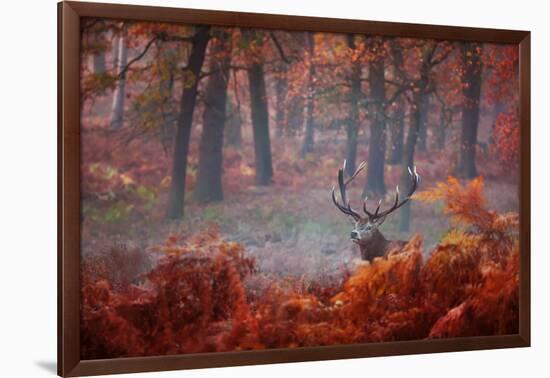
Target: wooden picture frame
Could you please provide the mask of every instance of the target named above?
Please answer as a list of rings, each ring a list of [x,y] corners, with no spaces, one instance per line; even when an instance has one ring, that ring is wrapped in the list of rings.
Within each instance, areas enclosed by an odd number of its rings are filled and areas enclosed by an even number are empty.
[[[383,356],[499,348],[528,347],[530,343],[530,32],[519,31],[337,19],[199,10],[76,2],[60,2],[58,6],[58,375],[63,376],[76,376],[214,367]],[[293,349],[272,349],[236,352],[207,353],[184,355],[108,359],[102,360],[80,360],[80,327],[79,323],[80,289],[79,277],[80,257],[80,117],[79,103],[80,83],[79,55],[80,47],[80,21],[81,17],[91,17],[130,20],[250,27],[255,28],[347,33],[362,33],[386,36],[487,42],[519,45],[520,157],[520,270],[519,333],[515,335],[472,337],[297,348]]]

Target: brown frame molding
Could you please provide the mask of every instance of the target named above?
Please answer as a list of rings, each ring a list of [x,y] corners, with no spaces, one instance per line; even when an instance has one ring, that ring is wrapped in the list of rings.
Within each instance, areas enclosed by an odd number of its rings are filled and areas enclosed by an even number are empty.
[[[530,31],[520,31],[338,19],[156,7],[76,2],[60,2],[58,6],[58,375],[63,376],[76,376],[260,364],[443,352],[530,346],[530,91]],[[96,360],[80,360],[79,319],[80,207],[80,150],[79,69],[80,17],[93,17],[148,21],[250,27],[270,29],[301,30],[328,32],[373,34],[389,36],[457,40],[515,44],[519,46],[520,82],[521,159],[520,166],[520,242],[521,254],[520,277],[520,326],[518,335],[477,337],[329,346],[250,351]]]

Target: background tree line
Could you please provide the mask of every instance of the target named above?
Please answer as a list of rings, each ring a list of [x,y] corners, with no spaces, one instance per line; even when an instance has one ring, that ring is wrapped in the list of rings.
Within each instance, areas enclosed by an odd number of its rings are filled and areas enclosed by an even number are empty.
[[[184,215],[185,203],[188,198],[204,203],[223,200],[224,147],[239,148],[245,141],[245,129],[250,127],[254,154],[254,173],[256,186],[269,186],[276,179],[272,155],[272,139],[301,140],[298,155],[303,159],[324,157],[315,155],[317,141],[336,134],[335,143],[343,142],[348,175],[354,171],[358,161],[367,160],[368,166],[362,195],[383,198],[387,191],[385,172],[388,166],[401,167],[400,192],[408,191],[408,167],[415,165],[417,155],[440,151],[451,151],[449,164],[455,175],[467,179],[477,177],[476,152],[492,147],[512,162],[519,151],[509,136],[517,131],[517,49],[503,45],[484,45],[472,42],[441,41],[373,36],[159,24],[118,22],[90,19],[83,23],[83,57],[88,63],[83,73],[81,106],[90,106],[102,96],[112,96],[107,128],[110,133],[124,133],[126,142],[139,137],[158,138],[170,158],[169,194],[166,206],[166,219],[181,219]],[[192,193],[186,193],[190,147],[193,128],[200,132],[196,180]],[[409,229],[410,205],[400,209],[399,230]],[[482,115],[491,119],[490,136],[480,141],[480,126]],[[367,146],[367,154],[361,157],[357,151],[360,145]]]

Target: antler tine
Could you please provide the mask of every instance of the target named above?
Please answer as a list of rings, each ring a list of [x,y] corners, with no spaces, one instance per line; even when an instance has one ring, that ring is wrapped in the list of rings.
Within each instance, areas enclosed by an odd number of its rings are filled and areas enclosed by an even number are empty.
[[[357,175],[366,165],[366,162],[362,162],[356,170],[348,180],[344,180],[344,171],[347,163],[344,159],[344,164],[338,171],[338,182],[342,204],[339,204],[336,198],[335,192],[335,188],[333,186],[332,194],[332,198],[334,203],[340,211],[346,214],[352,216],[356,220],[361,219],[361,216],[354,210],[351,207],[350,201],[347,198],[346,187]]]
[[[409,166],[408,169],[410,175],[412,179],[412,184],[411,188],[407,197],[410,197],[416,191],[418,183],[419,183],[420,179],[420,177],[417,172],[416,167],[417,166],[413,166],[413,168],[412,172]]]
[[[366,206],[367,204],[368,197],[366,196],[363,202],[363,210],[367,216],[371,219],[373,218],[374,214],[373,214],[368,211]]]
[[[346,190],[346,183],[344,183],[344,179],[343,174],[344,176],[344,169],[346,164],[345,160],[344,163],[343,168],[338,169],[338,182],[340,193],[341,198],[344,205],[348,204],[347,203]]]
[[[335,191],[335,187],[333,187],[332,190],[332,198],[333,202],[338,209],[347,215],[349,215],[357,219],[355,213],[349,211],[346,207],[339,204],[336,198]]]
[[[362,161],[355,171],[345,182],[346,187],[367,165],[366,161]],[[343,168],[345,171],[346,161],[344,161],[344,162],[344,168]]]
[[[376,209],[374,214],[374,218],[376,218],[378,215],[382,202],[382,200],[379,200],[378,205]]]
[[[410,198],[414,193],[416,191],[417,187],[420,177],[416,170],[416,166],[414,166],[412,171],[409,166],[408,171],[410,176],[412,180],[412,184],[408,194],[406,198],[399,204],[399,189],[396,185],[396,194],[395,198],[394,203],[388,210],[384,211],[378,215],[378,218],[384,217],[394,211],[398,209],[410,200]]]

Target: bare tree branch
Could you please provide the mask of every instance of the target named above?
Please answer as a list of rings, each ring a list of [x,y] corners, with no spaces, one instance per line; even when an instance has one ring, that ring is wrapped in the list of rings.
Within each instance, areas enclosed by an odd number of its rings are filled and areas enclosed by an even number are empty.
[[[287,64],[291,64],[291,62],[289,58],[286,55],[283,48],[279,42],[274,32],[270,30],[269,34],[282,60]]]
[[[452,44],[448,45],[449,48],[445,51],[437,58],[432,59],[430,62],[431,67],[434,67],[439,64],[443,62],[450,54],[453,51]],[[434,54],[435,56],[435,51],[439,45],[439,43],[434,50]]]
[[[133,64],[143,58],[153,44],[158,38],[159,37],[155,36],[147,43],[141,53],[139,54],[128,62],[120,71],[116,76],[117,79],[122,79],[131,66]]]

